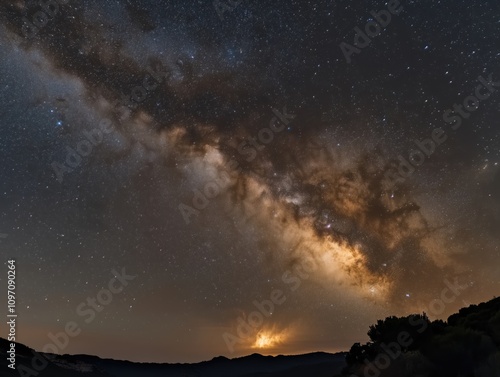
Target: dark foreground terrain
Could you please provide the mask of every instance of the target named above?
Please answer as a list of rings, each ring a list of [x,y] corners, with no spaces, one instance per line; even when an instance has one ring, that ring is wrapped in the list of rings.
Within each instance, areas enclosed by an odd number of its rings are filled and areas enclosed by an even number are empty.
[[[487,302],[464,308],[444,321],[430,321],[425,313],[401,318],[389,317],[370,327],[368,334],[371,341],[363,345],[356,342],[348,353],[329,354],[320,352],[293,356],[264,356],[257,354],[234,359],[218,357],[208,361],[192,364],[169,364],[139,363],[107,359],[86,355],[68,355],[38,354],[20,343],[16,346],[18,370],[8,369],[7,352],[10,342],[0,337],[0,376],[43,377],[72,377],[76,376],[97,377],[171,377],[335,377],[339,376],[382,377],[500,377],[500,297]]]
[[[451,315],[446,322],[441,320],[430,321],[426,314],[403,317],[389,317],[370,327],[368,334],[371,341],[363,345],[356,343],[351,349],[346,358],[348,366],[343,372],[343,376],[396,377],[500,377],[500,298],[496,298],[491,301],[461,309],[458,313]]]
[[[294,356],[280,356],[274,357],[255,354],[249,356],[233,359],[218,357],[208,361],[192,364],[171,364],[137,363],[100,358],[95,356],[81,355],[56,355],[38,354],[48,359],[46,367],[38,372],[32,365],[35,355],[31,349],[21,344],[17,344],[17,365],[23,371],[15,371],[8,368],[6,352],[9,343],[4,339],[0,338],[0,376],[67,377],[83,376],[88,377],[157,377],[247,377],[297,377],[307,375],[321,377],[330,377],[334,374],[339,373],[345,365],[345,354],[314,353]],[[40,359],[35,359],[36,366],[41,365],[44,361]]]

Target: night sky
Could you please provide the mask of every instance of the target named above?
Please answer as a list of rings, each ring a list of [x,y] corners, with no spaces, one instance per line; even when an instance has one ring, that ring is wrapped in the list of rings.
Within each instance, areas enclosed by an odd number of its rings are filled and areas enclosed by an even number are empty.
[[[380,318],[425,311],[432,319],[445,317],[463,306],[491,299],[499,292],[500,170],[499,133],[500,75],[500,2],[459,0],[389,1],[198,1],[67,0],[43,10],[37,1],[0,1],[0,258],[6,275],[8,258],[17,260],[18,308],[18,341],[40,350],[72,320],[82,329],[60,353],[82,353],[138,361],[185,362],[205,360],[220,355],[234,357],[252,353],[273,354],[348,350],[354,342],[366,342],[368,326]],[[122,268],[135,278],[91,319],[76,308],[99,293]],[[268,315],[253,315],[260,322],[249,336],[228,347],[228,333],[238,337],[238,327],[258,305],[273,296],[279,302]],[[432,309],[449,283],[460,283],[461,293],[438,311]],[[373,35],[354,39],[359,30]],[[386,25],[377,31],[376,18]]]

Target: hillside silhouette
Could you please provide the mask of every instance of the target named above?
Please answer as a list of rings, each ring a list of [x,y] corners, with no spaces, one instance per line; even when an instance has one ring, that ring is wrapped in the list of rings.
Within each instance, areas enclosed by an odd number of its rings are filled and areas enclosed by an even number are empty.
[[[500,377],[500,298],[495,298],[488,302],[470,306],[449,317],[446,321],[438,320],[431,322],[425,314],[402,317],[389,317],[370,327],[368,334],[371,341],[363,345],[359,343],[354,344],[346,357],[347,366],[341,376],[379,377]]]
[[[425,377],[500,377],[500,297],[488,302],[469,306],[452,315],[445,321],[440,320],[430,321],[425,313],[399,317],[389,317],[370,326],[368,333],[370,340],[367,344],[355,343],[348,353],[329,354],[321,352],[292,356],[263,356],[258,354],[232,359],[217,357],[209,361],[191,364],[143,363],[106,359],[88,355],[58,355],[39,353],[17,342],[17,367],[25,367],[22,372],[7,368],[7,352],[10,341],[0,338],[0,376],[73,377],[161,377],[304,377]],[[38,357],[37,365],[46,364],[40,371],[33,368],[34,357]]]
[[[57,355],[41,353],[37,354],[48,364],[40,371],[32,367],[33,358],[37,356],[32,349],[21,344],[17,343],[16,350],[17,354],[16,361],[17,366],[23,369],[21,373],[17,370],[13,370],[7,367],[7,360],[6,351],[10,342],[0,337],[0,377],[26,377],[30,376],[39,377],[122,377],[222,377],[297,377],[309,374],[319,377],[331,377],[333,373],[339,373],[345,365],[345,353],[333,354],[319,352],[302,355],[288,356],[263,356],[258,354],[232,359],[217,357],[209,361],[191,364],[141,363],[100,358],[96,356],[82,355]],[[37,365],[42,364],[38,360]]]

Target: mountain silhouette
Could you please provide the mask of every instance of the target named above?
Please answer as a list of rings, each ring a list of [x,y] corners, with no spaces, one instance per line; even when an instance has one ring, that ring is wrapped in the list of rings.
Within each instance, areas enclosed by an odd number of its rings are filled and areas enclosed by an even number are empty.
[[[18,370],[13,370],[7,367],[7,352],[10,342],[0,337],[0,364],[1,376],[34,377],[132,377],[227,377],[296,377],[311,374],[318,377],[331,377],[333,373],[339,373],[345,366],[345,353],[332,354],[320,352],[293,356],[264,356],[256,353],[248,356],[232,359],[220,356],[208,361],[190,364],[142,363],[101,358],[89,355],[58,355],[39,353],[47,362],[47,366],[39,371],[32,367],[32,362],[36,354],[33,350],[20,343],[16,343],[16,366],[24,370],[20,374]],[[33,374],[28,370],[27,368],[33,369]]]
[[[320,352],[291,356],[265,356],[255,353],[247,356],[231,359],[221,356],[202,362],[189,364],[145,363],[108,359],[90,355],[59,355],[39,353],[20,343],[16,343],[16,365],[23,371],[8,369],[7,352],[10,342],[0,337],[0,376],[32,377],[175,377],[338,377],[342,376],[399,377],[500,377],[500,297],[488,302],[469,306],[452,315],[445,321],[439,320],[431,322],[425,313],[403,317],[389,317],[370,327],[368,334],[371,341],[363,345],[355,343],[349,352],[333,354]],[[40,364],[46,364],[41,369]]]

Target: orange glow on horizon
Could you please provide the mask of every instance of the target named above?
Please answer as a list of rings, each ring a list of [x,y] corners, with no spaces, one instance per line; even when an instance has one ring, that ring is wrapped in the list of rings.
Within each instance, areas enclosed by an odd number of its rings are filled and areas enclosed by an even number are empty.
[[[264,330],[258,333],[255,341],[251,348],[266,349],[272,348],[283,343],[286,337],[284,333],[276,333],[272,331]]]

